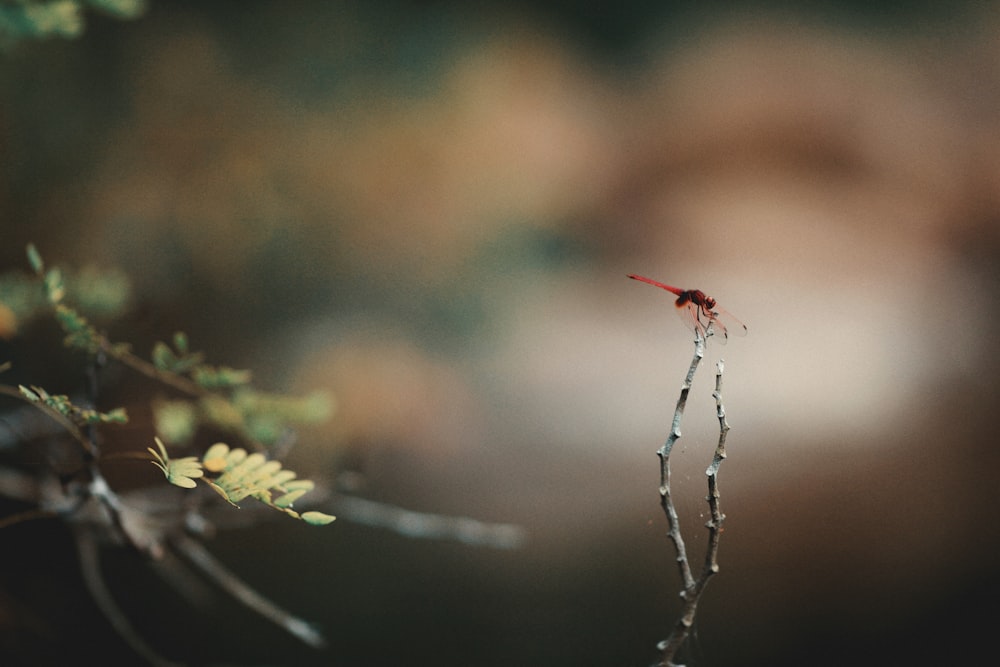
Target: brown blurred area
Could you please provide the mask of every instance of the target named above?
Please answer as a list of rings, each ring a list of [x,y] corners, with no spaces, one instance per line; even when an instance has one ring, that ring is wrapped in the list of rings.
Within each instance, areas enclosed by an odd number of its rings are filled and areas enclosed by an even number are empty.
[[[166,654],[235,664],[650,665],[677,611],[677,574],[658,501],[656,451],[664,439],[693,346],[665,293],[624,279],[630,271],[708,293],[749,326],[749,337],[712,345],[690,399],[673,473],[689,547],[699,559],[705,537],[704,473],[716,440],[711,364],[724,356],[730,456],[722,468],[722,564],[701,605],[692,665],[975,665],[999,616],[994,478],[999,464],[992,418],[997,401],[1000,228],[1000,6],[965,2],[948,11],[912,2],[874,13],[855,5],[822,13],[789,6],[688,12],[627,3],[615,9],[559,3],[464,9],[457,3],[215,5],[155,2],[141,21],[117,24],[92,15],[82,39],[23,44],[0,59],[0,269],[21,270],[29,240],[54,264],[119,266],[134,282],[134,306],[111,334],[143,351],[180,328],[217,363],[254,369],[258,386],[284,391],[332,390],[339,410],[327,426],[304,431],[289,464],[317,479],[359,471],[364,496],[417,510],[522,524],[529,536],[521,550],[502,551],[407,538],[341,521],[321,530],[285,525],[225,532],[208,546],[265,593],[324,627],[331,647],[314,655],[226,601],[194,614],[123,555],[107,565],[124,605]],[[16,664],[57,664],[69,656],[130,658],[81,589],[69,540],[54,527],[35,523],[0,530],[0,649]],[[78,381],[71,363],[52,364],[57,335],[38,324],[0,345],[16,379],[70,392]]]

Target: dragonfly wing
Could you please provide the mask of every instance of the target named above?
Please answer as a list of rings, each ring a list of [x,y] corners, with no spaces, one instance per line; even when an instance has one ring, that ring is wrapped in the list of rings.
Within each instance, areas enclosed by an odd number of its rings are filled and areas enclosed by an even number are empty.
[[[676,312],[684,324],[692,331],[704,337],[706,334],[706,327],[708,320],[703,315],[700,307],[688,299],[685,303],[676,306]]]
[[[715,307],[713,314],[713,318],[716,332],[722,334],[723,340],[730,336],[735,336],[742,337],[747,335],[748,331],[746,325],[736,318],[729,312],[721,308]]]
[[[707,336],[709,329],[714,340],[718,341],[719,344],[725,345],[728,338],[728,334],[726,325],[718,319],[715,312],[709,311],[706,316],[703,312],[703,317],[706,321],[703,328]]]
[[[713,338],[720,344],[725,344],[730,336],[747,336],[747,327],[741,322],[725,310],[717,307],[711,310],[704,306],[700,306],[691,301],[677,307],[677,314],[689,329],[707,338],[710,330]]]
[[[719,344],[725,345],[728,339],[728,332],[726,326],[716,318],[711,319],[710,327],[714,341],[717,340]]]

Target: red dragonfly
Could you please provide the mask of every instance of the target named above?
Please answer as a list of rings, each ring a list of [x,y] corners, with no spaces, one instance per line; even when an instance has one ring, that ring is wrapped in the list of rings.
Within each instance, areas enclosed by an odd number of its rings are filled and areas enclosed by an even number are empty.
[[[748,330],[746,326],[722,308],[718,307],[715,299],[698,290],[683,290],[640,275],[628,274],[627,277],[647,283],[663,289],[676,295],[675,305],[678,314],[688,327],[702,336],[718,335],[720,343],[725,344],[729,335],[745,336]]]

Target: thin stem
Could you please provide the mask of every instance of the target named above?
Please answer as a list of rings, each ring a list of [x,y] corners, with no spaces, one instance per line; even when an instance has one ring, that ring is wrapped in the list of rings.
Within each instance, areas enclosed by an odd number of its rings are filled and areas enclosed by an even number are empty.
[[[715,390],[712,394],[716,401],[717,412],[720,428],[719,438],[712,462],[706,471],[709,493],[707,498],[709,505],[711,518],[706,526],[709,530],[709,540],[701,579],[703,588],[708,578],[719,571],[717,556],[722,527],[725,517],[721,510],[718,482],[718,473],[722,462],[727,456],[725,447],[727,435],[730,429],[722,399],[722,380],[724,369],[724,361],[720,360],[717,364]]]
[[[107,357],[103,350],[98,350],[94,355],[87,366],[86,373],[88,399],[91,408],[96,410],[100,388],[99,381],[100,371],[106,362]],[[97,460],[100,453],[98,445],[97,430],[96,424],[89,423],[84,426],[84,432],[88,441],[92,445],[89,452],[92,461]]]
[[[125,349],[111,343],[103,336],[101,340],[102,349],[107,355],[138,372],[150,378],[158,381],[190,396],[201,397],[211,394],[208,390],[194,382],[182,376],[172,372],[159,369],[153,364]]]
[[[684,588],[688,589],[695,584],[687,556],[685,544],[680,529],[679,518],[672,497],[670,485],[670,463],[669,458],[673,447],[681,436],[680,426],[687,400],[693,381],[693,377],[704,356],[705,348],[705,339],[700,332],[696,332],[694,354],[677,402],[670,432],[665,443],[657,452],[660,462],[660,502],[668,521],[669,527],[668,537],[674,542],[677,562]]]
[[[0,519],[0,529],[6,528],[15,524],[27,521],[39,519],[54,518],[59,516],[57,512],[46,510],[29,510],[7,516]]]
[[[274,623],[304,643],[314,648],[323,648],[326,643],[321,634],[311,624],[279,606],[259,593],[228,569],[197,541],[184,535],[178,535],[171,538],[170,544],[193,565],[200,570],[232,597],[240,602],[256,613]]]
[[[135,371],[149,378],[160,382],[176,390],[193,398],[202,398],[217,396],[224,401],[236,412],[240,412],[231,399],[200,385],[184,376],[171,371],[163,370],[151,363],[137,356],[122,346],[112,344],[107,338],[101,337],[101,350],[112,358]],[[243,438],[248,447],[259,452],[276,450],[266,447],[251,434],[244,420],[240,417],[239,427],[234,428]],[[279,444],[285,448],[284,453],[294,443],[294,439],[288,439]]]
[[[706,526],[709,530],[708,545],[702,570],[696,581],[693,577],[680,532],[677,514],[672,501],[669,486],[669,451],[680,436],[679,425],[694,373],[704,354],[704,340],[699,334],[696,338],[696,350],[677,404],[671,433],[666,444],[658,453],[661,459],[661,501],[670,523],[669,535],[674,543],[683,582],[681,594],[683,605],[681,613],[669,637],[657,646],[662,653],[660,667],[684,667],[674,662],[676,654],[687,638],[694,623],[698,604],[709,579],[720,570],[717,558],[722,526],[725,516],[721,511],[717,472],[726,456],[725,442],[729,429],[722,397],[722,380],[725,364],[721,359],[717,364],[714,396],[720,428],[719,437],[712,461],[706,471],[709,493],[707,498],[711,517]]]
[[[30,400],[15,389],[4,385],[0,385],[0,394],[5,395],[23,401],[29,405],[34,407],[58,423],[75,440],[81,445],[85,453],[95,458],[98,453],[94,445],[77,426],[73,421],[41,402]]]
[[[358,497],[345,495],[340,497],[332,506],[338,517],[360,524],[381,527],[411,538],[452,540],[471,545],[505,549],[519,548],[526,540],[525,529],[513,524],[497,524],[484,522],[464,516],[452,516],[412,511],[392,505]]]
[[[85,585],[97,605],[116,631],[136,653],[148,663],[157,667],[179,667],[179,664],[169,660],[160,655],[145,642],[135,629],[125,613],[119,607],[107,586],[101,571],[99,559],[99,549],[92,531],[82,527],[75,532],[76,541]]]

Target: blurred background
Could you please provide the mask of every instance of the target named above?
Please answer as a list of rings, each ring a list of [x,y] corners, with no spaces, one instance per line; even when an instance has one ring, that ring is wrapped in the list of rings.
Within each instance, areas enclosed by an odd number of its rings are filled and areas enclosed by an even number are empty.
[[[315,480],[356,472],[357,495],[415,510],[522,525],[526,542],[509,550],[410,538],[343,520],[320,530],[288,521],[220,533],[208,548],[265,594],[324,628],[330,646],[314,653],[227,599],[193,611],[131,555],[109,553],[105,566],[112,590],[151,643],[168,656],[195,663],[381,665],[650,665],[678,610],[678,577],[658,500],[658,458],[693,346],[666,293],[624,278],[632,272],[709,293],[749,327],[749,337],[712,344],[692,392],[674,461],[674,491],[691,554],[699,565],[706,536],[705,472],[717,439],[712,363],[724,356],[729,455],[720,477],[725,524],[716,576],[702,600],[690,662],[696,665],[968,665],[990,648],[1000,612],[994,484],[1000,462],[993,425],[1000,367],[1000,5],[983,2],[701,4],[634,2],[203,3],[154,1],[135,22],[89,12],[80,38],[18,42],[0,56],[0,271],[25,271],[24,246],[32,240],[51,264],[120,268],[132,281],[132,307],[109,331],[142,353],[180,328],[215,363],[253,369],[258,387],[299,393],[326,388],[336,397],[337,413],[326,425],[305,430],[286,464]],[[69,533],[55,522],[32,522],[0,531],[0,621],[7,664],[65,664],[67,660],[134,661],[84,592]],[[15,369],[3,382],[33,382],[67,394],[83,382],[52,326],[38,323],[0,344]]]

